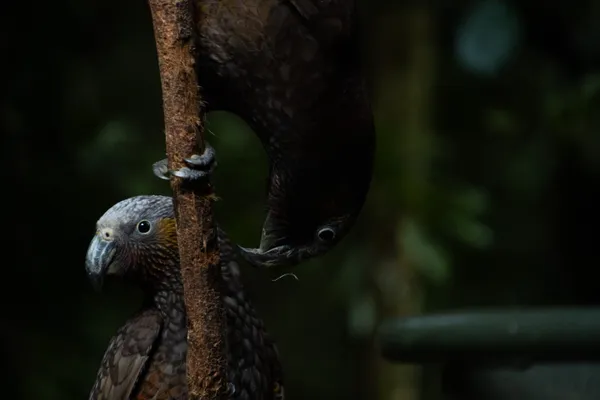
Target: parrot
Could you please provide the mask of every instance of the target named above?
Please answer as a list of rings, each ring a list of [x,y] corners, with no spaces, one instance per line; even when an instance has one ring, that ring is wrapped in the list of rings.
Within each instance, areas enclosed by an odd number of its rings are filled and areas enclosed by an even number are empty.
[[[87,250],[85,266],[88,277],[95,288],[101,290],[106,279],[119,279],[139,286],[144,294],[143,306],[113,336],[106,350],[88,400],[127,400],[131,399],[184,400],[188,398],[186,371],[187,323],[180,269],[173,201],[172,197],[156,195],[142,195],[120,201],[107,210],[96,223],[96,231]],[[221,257],[220,266],[225,289],[223,298],[226,315],[228,355],[227,389],[230,400],[284,400],[283,373],[277,348],[245,293],[233,246],[224,232],[218,229],[218,237]]]
[[[199,58],[196,63],[197,73],[206,112],[220,110],[232,113],[243,119],[259,138],[268,159],[266,214],[258,248],[237,246],[239,254],[253,266],[261,268],[291,266],[328,252],[350,231],[366,200],[372,178],[375,148],[375,126],[370,100],[370,84],[366,78],[360,56],[356,0],[195,0],[197,14],[197,43]],[[166,158],[157,162],[153,166],[154,174],[165,180],[174,175],[189,181],[203,179],[215,161],[214,149],[208,145],[203,153],[191,155],[183,169],[169,171]]]

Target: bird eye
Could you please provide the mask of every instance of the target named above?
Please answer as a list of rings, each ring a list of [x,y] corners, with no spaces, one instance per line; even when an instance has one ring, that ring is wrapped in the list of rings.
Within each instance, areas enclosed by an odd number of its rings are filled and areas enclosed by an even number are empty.
[[[329,242],[335,239],[335,231],[332,229],[328,227],[324,228],[323,228],[318,231],[317,236],[321,241],[325,242]]]
[[[137,226],[137,229],[139,233],[145,234],[149,232],[151,228],[151,226],[150,222],[146,220],[143,220],[139,222]]]

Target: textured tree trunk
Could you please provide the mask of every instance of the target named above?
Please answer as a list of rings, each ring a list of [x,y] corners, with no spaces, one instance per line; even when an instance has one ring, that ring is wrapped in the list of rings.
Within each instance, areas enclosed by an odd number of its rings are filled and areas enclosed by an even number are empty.
[[[219,264],[219,255],[212,215],[210,184],[192,189],[182,187],[181,179],[172,177],[171,184],[174,196],[177,231],[188,323],[188,342],[187,365],[188,385],[190,399],[226,399],[226,336],[225,317],[221,293],[222,282]],[[183,158],[203,151],[203,128],[204,112],[195,69],[196,51],[194,45],[195,30],[192,0],[149,0],[154,29],[162,87],[166,141],[166,150],[171,170],[183,167]]]

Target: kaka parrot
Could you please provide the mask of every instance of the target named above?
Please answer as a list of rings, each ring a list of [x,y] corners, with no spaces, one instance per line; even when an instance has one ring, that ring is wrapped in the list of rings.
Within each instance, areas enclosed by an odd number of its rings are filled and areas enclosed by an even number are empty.
[[[263,267],[289,266],[325,253],[339,242],[351,228],[365,201],[371,180],[375,148],[375,132],[373,116],[359,52],[356,0],[195,0],[198,33],[197,44],[200,56],[197,61],[198,77],[207,111],[222,110],[231,112],[242,118],[258,136],[269,159],[267,211],[258,248],[238,247],[241,254],[251,265]],[[178,171],[168,171],[166,158],[154,164],[154,173],[166,180],[173,174],[185,179],[194,180],[206,175],[196,173],[195,166],[202,170],[215,154],[209,145],[205,154],[190,157],[188,167]]]
[[[188,398],[186,371],[187,325],[172,197],[162,196],[139,196],[124,200],[114,205],[97,221],[96,232],[89,246],[86,257],[86,270],[94,286],[100,288],[106,276],[118,277],[136,284],[143,290],[145,300],[143,307],[119,329],[108,345],[90,395],[89,400],[126,400],[133,399],[184,400]],[[222,276],[225,284],[224,301],[226,312],[228,351],[228,391],[231,399],[275,400],[284,398],[282,371],[276,346],[269,336],[244,291],[232,246],[223,232],[219,231]]]

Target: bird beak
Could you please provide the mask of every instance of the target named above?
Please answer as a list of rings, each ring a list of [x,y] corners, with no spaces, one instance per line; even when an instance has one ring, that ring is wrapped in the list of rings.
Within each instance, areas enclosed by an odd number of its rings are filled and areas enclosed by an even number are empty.
[[[246,248],[241,246],[237,246],[240,255],[250,264],[255,267],[262,268],[285,267],[290,267],[299,263],[303,260],[311,257],[318,247],[313,243],[302,245],[291,245],[289,239],[286,234],[287,227],[285,223],[281,223],[283,218],[276,216],[269,212],[266,217],[263,226],[260,244],[259,248]]]
[[[86,257],[86,270],[89,278],[95,290],[100,291],[102,287],[105,276],[114,260],[116,250],[116,246],[114,240],[106,240],[96,234],[92,240],[89,246]]]
[[[273,248],[265,252],[260,249],[252,249],[243,247],[238,245],[238,249],[241,256],[250,264],[255,267],[261,268],[282,267],[289,267],[298,264],[302,259],[302,255],[304,252],[304,248],[293,248],[287,245],[284,245]]]
[[[260,252],[266,252],[279,246],[285,243],[286,236],[284,231],[283,226],[278,218],[274,217],[272,213],[268,212],[264,221],[262,231],[260,242]]]

